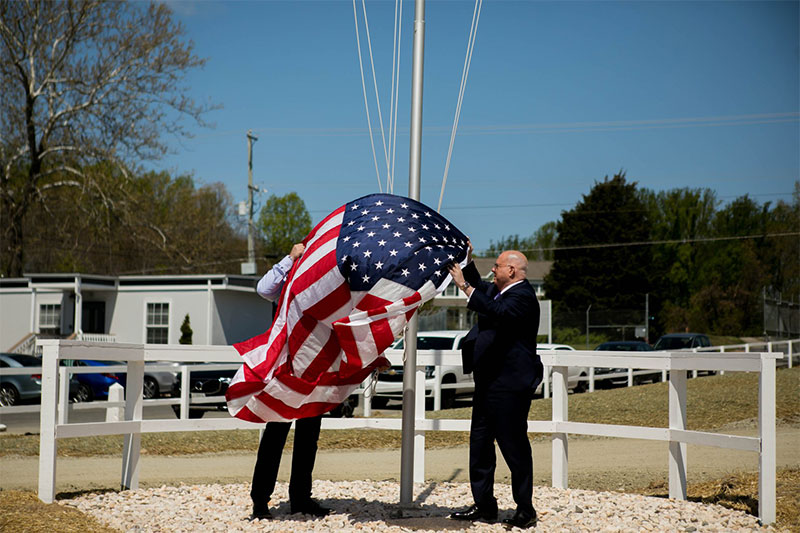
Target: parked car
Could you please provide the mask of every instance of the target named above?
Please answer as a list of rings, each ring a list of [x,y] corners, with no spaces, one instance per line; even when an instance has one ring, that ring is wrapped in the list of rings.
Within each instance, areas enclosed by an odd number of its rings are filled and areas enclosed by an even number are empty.
[[[41,373],[32,375],[6,375],[0,376],[0,407],[10,407],[25,401],[32,400],[41,397]],[[41,359],[26,354],[2,353],[0,357],[0,368],[41,367]]]
[[[637,352],[648,351],[653,351],[653,347],[643,341],[610,341],[602,343],[594,349],[598,351],[633,351]],[[597,382],[601,387],[624,386],[628,384],[627,372],[627,368],[607,368],[601,367],[595,369],[595,375],[600,376],[610,374],[623,373],[627,375],[611,378],[602,379]],[[661,371],[655,371],[651,373],[634,376],[634,384],[641,384],[647,381],[654,383],[660,381]]]
[[[661,336],[654,346],[654,350],[658,351],[679,350],[713,346],[712,345],[707,335],[695,333],[672,333]]]
[[[201,370],[206,363],[199,363],[192,366],[189,379],[190,397],[195,399],[213,396],[223,396],[236,372],[236,370]],[[202,418],[205,413],[211,411],[222,411],[226,409],[226,403],[223,397],[222,401],[211,403],[190,403],[188,418]],[[176,416],[180,417],[180,405],[172,404]],[[182,386],[179,379],[175,390],[180,392]]]
[[[28,401],[36,402],[40,400],[41,394],[41,374],[32,374],[28,375],[8,375],[0,376],[0,407],[7,407]],[[28,354],[6,353],[0,353],[0,368],[42,367],[41,358]],[[77,393],[79,385],[76,379],[72,378],[69,385],[69,396],[73,400]]]
[[[580,378],[588,378],[589,372],[588,367],[582,367],[570,366],[568,369],[568,376],[567,378],[568,390],[572,390],[575,393],[580,393],[588,390],[588,381]],[[574,351],[574,347],[564,344],[537,343],[537,352],[548,350],[567,350]],[[544,382],[541,382],[535,391],[535,394],[543,394],[544,386]]]
[[[189,378],[190,384],[190,403],[188,414],[188,418],[202,418],[205,413],[212,411],[225,411],[227,406],[224,396],[232,379],[236,375],[236,370],[202,370],[203,366],[209,363],[198,363],[192,367]],[[358,402],[358,395],[351,395],[347,400],[335,408],[328,414],[332,417],[352,417]],[[221,397],[220,401],[208,403],[191,402],[191,400],[215,396]],[[172,408],[176,416],[180,418],[180,405],[173,403]],[[175,390],[180,392],[181,387],[179,380]]]
[[[73,374],[78,383],[78,390],[74,397],[75,401],[84,402],[107,399],[109,387],[115,383],[120,383],[124,388],[126,385],[126,373],[97,373]],[[176,371],[148,371],[147,366],[162,365],[166,363],[154,362],[147,362],[145,366],[145,374],[143,380],[143,399],[153,399],[165,394],[171,394],[177,390],[178,380]],[[74,360],[66,360],[61,363],[67,366],[83,367],[88,366],[111,366],[126,365],[126,362],[114,361]],[[177,367],[179,363],[171,363],[172,366]]]
[[[442,385],[449,384],[456,384],[457,388],[441,389],[441,408],[448,408],[452,406],[457,396],[470,395],[474,392],[474,381],[471,374],[465,374],[461,365],[441,365],[439,372],[439,380]],[[393,366],[378,374],[378,379],[372,399],[372,405],[377,408],[385,407],[389,400],[393,399],[402,400],[402,386],[404,371],[403,366]],[[452,330],[450,331],[426,331],[417,333],[417,350],[459,350],[468,330]],[[434,377],[435,371],[435,366],[425,366],[425,397],[432,400],[436,381]],[[404,339],[400,338],[392,345],[391,349],[404,350]]]
[[[172,395],[179,390],[179,376],[177,369],[181,363],[173,362],[146,362],[143,386],[143,395],[144,399],[151,399],[158,398],[165,395]],[[148,370],[147,366],[157,366],[161,366],[168,365],[177,370],[165,370],[158,371]]]
[[[709,347],[713,345],[707,335],[695,333],[672,333],[661,336],[653,347],[658,351],[689,350],[697,348]],[[715,371],[704,371],[703,374],[714,375]]]
[[[121,374],[97,372],[83,373],[73,374],[73,378],[78,382],[78,388],[73,401],[80,402],[87,402],[107,399],[109,387],[115,383],[121,383]],[[89,360],[61,360],[61,366],[84,367],[98,367],[107,366],[111,364],[118,364],[113,362]]]

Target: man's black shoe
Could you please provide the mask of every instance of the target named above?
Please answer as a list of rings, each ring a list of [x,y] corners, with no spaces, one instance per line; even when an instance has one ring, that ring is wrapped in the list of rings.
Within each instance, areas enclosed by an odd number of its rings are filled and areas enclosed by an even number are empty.
[[[535,527],[537,520],[537,515],[535,509],[532,515],[519,510],[517,510],[512,518],[508,519],[503,519],[503,524],[508,527],[516,527],[524,529]]]
[[[326,516],[330,513],[330,509],[324,507],[312,499],[310,499],[299,504],[291,503],[291,514],[299,513],[311,515],[317,517],[322,517]]]
[[[449,519],[458,520],[471,521],[482,520],[490,522],[494,522],[497,518],[497,508],[489,510],[482,508],[475,504],[463,511],[458,511],[449,515]]]
[[[254,505],[250,520],[259,520],[263,519],[268,520],[274,518],[270,511],[268,507],[264,506],[260,506]]]

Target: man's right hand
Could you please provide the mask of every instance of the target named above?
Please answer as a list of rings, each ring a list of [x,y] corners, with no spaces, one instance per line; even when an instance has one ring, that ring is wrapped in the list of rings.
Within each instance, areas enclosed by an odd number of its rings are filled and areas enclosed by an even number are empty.
[[[294,261],[303,255],[305,247],[303,243],[294,244],[290,252],[290,258]]]

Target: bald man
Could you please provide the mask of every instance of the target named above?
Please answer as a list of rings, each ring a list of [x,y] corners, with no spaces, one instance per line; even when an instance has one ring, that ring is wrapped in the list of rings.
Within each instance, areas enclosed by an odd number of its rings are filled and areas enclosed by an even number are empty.
[[[492,283],[483,281],[472,260],[462,269],[455,263],[449,267],[454,282],[468,297],[468,307],[477,313],[478,322],[470,331],[462,346],[464,372],[474,372],[475,389],[470,432],[470,481],[474,504],[467,509],[450,514],[451,519],[495,522],[498,512],[493,490],[496,463],[495,440],[511,472],[513,497],[517,507],[514,517],[503,519],[504,525],[525,528],[535,527],[538,517],[532,503],[532,455],[527,433],[527,419],[533,393],[543,377],[543,367],[535,349],[539,322],[539,305],[534,289],[527,280],[527,259],[520,251],[501,252],[493,267],[494,279]]]

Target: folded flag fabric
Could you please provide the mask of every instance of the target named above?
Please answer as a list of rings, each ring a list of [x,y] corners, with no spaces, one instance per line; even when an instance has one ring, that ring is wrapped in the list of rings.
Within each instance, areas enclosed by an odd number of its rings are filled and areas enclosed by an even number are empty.
[[[229,413],[241,419],[256,422],[287,421],[324,414],[343,402],[375,368],[389,364],[382,354],[401,333],[408,320],[420,305],[445,289],[451,279],[446,266],[451,262],[463,263],[467,254],[467,237],[438,213],[417,201],[389,194],[372,194],[339,207],[318,224],[304,240],[305,252],[293,265],[284,284],[273,324],[264,334],[234,345],[245,361],[227,389],[226,397]]]

